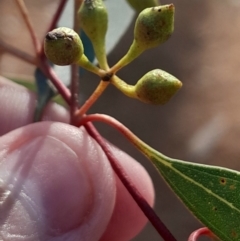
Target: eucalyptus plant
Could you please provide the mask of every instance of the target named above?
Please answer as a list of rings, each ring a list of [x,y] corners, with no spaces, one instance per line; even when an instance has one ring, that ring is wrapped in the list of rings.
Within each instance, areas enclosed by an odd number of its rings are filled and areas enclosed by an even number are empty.
[[[88,110],[94,104],[109,85],[113,85],[128,97],[137,99],[147,104],[160,105],[166,104],[182,87],[182,82],[172,75],[161,69],[155,69],[150,71],[137,81],[135,85],[131,85],[117,75],[119,70],[123,68],[140,56],[143,52],[156,47],[168,40],[174,30],[174,18],[175,8],[173,4],[161,5],[155,0],[142,0],[140,5],[139,1],[129,0],[130,5],[139,13],[135,23],[134,36],[132,43],[127,52],[114,66],[109,66],[107,59],[105,41],[108,25],[108,12],[102,0],[84,0],[76,10],[78,22],[75,26],[80,26],[92,43],[98,65],[93,64],[84,53],[84,46],[78,33],[79,28],[72,29],[64,27],[56,28],[56,20],[44,39],[44,53],[53,65],[77,65],[99,76],[99,83],[96,89],[86,102],[79,108],[75,108],[78,101],[77,96],[79,92],[77,83],[79,79],[73,79],[70,96],[68,90],[53,73],[50,64],[43,61],[38,67],[49,79],[56,88],[61,96],[71,108],[71,125],[78,127],[84,126],[101,147],[108,158],[117,174],[140,207],[165,241],[172,241],[177,240],[166,227],[150,206],[146,204],[123,172],[116,167],[116,163],[105,141],[100,137],[89,123],[96,121],[101,121],[119,130],[155,167],[167,183],[188,208],[206,227],[193,232],[189,237],[189,241],[197,240],[200,235],[207,235],[213,239],[227,241],[240,240],[240,229],[238,223],[240,216],[240,209],[238,189],[240,185],[240,172],[220,167],[198,164],[179,160],[168,157],[154,149],[141,140],[125,126],[112,117],[102,114],[87,114]],[[39,52],[39,56],[43,56],[43,50]],[[31,33],[35,31],[30,28]]]

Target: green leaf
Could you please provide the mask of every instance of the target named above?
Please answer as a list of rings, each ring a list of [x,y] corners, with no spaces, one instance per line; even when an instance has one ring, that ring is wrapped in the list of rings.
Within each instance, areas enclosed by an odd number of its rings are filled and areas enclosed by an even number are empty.
[[[232,170],[220,167],[210,166],[199,164],[191,163],[169,158],[146,146],[144,146],[145,153],[173,190],[198,219],[205,225],[219,238],[224,241],[231,241],[240,240],[240,173]]]

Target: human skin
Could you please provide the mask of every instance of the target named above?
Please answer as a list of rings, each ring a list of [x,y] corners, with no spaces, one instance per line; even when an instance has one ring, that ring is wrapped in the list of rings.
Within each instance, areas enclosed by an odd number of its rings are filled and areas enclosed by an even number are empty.
[[[68,112],[62,107],[52,103],[46,108],[42,122],[32,124],[36,96],[24,88],[0,77],[0,207],[0,240],[7,241],[41,241],[75,241],[79,240],[84,241],[128,241],[141,231],[147,220],[129,194],[114,173],[104,153],[95,141],[87,133],[83,127],[79,129],[68,124],[69,118]],[[134,184],[149,203],[153,206],[154,194],[153,186],[149,176],[142,166],[122,151],[110,145],[113,153]]]

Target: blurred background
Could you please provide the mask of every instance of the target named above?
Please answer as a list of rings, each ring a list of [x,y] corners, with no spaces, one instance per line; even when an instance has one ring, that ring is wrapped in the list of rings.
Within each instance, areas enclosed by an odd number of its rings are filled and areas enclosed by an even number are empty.
[[[150,50],[119,72],[119,76],[129,83],[133,84],[148,71],[157,68],[163,69],[179,78],[183,83],[183,87],[171,101],[163,106],[151,106],[129,98],[125,96],[113,87],[110,87],[89,112],[93,113],[103,113],[111,115],[120,121],[151,146],[168,156],[183,160],[227,167],[240,170],[240,150],[239,146],[240,134],[240,116],[239,112],[240,104],[240,79],[238,71],[240,67],[240,29],[240,1],[236,0],[221,1],[217,0],[172,0],[176,7],[175,30],[171,38],[165,43],[157,48]],[[171,191],[148,161],[123,137],[116,131],[104,124],[97,124],[98,129],[103,136],[135,158],[144,165],[152,177],[156,191],[156,200],[155,209],[178,240],[186,240],[192,231],[202,226],[185,208],[175,195]],[[134,13],[124,0],[106,0],[105,3],[110,6],[109,12],[116,11],[123,17],[114,21],[115,14],[112,15],[111,23],[115,32],[108,33],[107,39],[114,39],[109,45],[109,64],[113,65],[126,53],[133,39]],[[33,50],[30,38],[25,31],[26,30],[14,1],[10,0],[0,0],[0,38],[32,54]],[[45,31],[59,0],[46,1],[27,0],[25,2],[29,9],[39,37],[43,38]],[[22,62],[5,53],[0,47],[0,75],[32,81],[35,67]],[[86,71],[81,77],[81,100],[83,101],[92,93],[98,82],[98,78]],[[134,241],[150,240],[154,241],[161,240],[152,226],[148,225],[144,230]],[[67,70],[58,70],[61,78],[65,79]],[[65,14],[63,22],[70,18],[69,14]],[[161,0],[162,4],[171,3]],[[118,38],[118,43],[114,42]]]

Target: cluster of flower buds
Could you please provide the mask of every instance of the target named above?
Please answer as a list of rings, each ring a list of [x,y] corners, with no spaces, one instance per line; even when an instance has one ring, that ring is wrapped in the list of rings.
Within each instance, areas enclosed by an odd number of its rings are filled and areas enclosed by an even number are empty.
[[[135,24],[134,35],[134,41],[127,54],[114,66],[109,71],[108,75],[112,76],[109,81],[125,94],[131,97],[136,98],[146,103],[157,104],[164,104],[181,88],[182,83],[173,76],[160,69],[153,70],[144,75],[134,86],[128,84],[118,78],[114,78],[115,72],[120,68],[126,65],[140,54],[147,49],[155,47],[164,42],[169,38],[173,31],[174,25],[174,8],[173,4],[160,6],[155,6],[157,1],[151,0],[142,1],[141,6],[154,5],[154,7],[146,8],[139,14]],[[83,54],[84,50],[82,42],[78,34],[71,29],[62,27],[54,30],[48,33],[45,38],[44,48],[46,55],[54,64],[61,65],[67,65],[76,63],[93,72],[98,73],[100,69],[90,63],[85,55]],[[78,12],[81,27],[92,41],[96,55],[99,60],[104,62],[106,68],[105,53],[105,38],[108,22],[108,18],[107,11],[102,0],[85,0],[81,6]],[[137,1],[129,1],[133,6]]]

